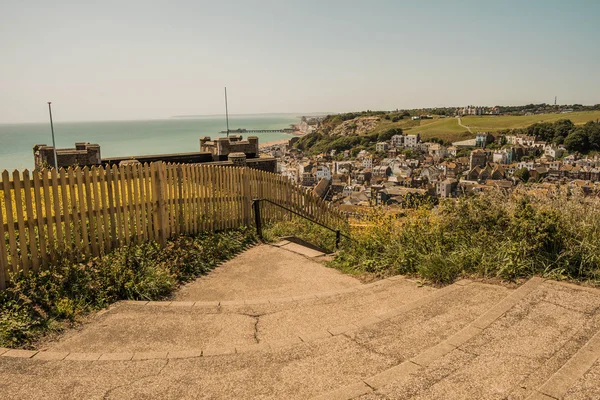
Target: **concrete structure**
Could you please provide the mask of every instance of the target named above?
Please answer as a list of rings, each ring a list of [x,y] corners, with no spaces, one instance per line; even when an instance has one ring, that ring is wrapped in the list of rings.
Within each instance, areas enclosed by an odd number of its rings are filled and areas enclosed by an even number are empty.
[[[100,148],[99,144],[91,144],[87,142],[76,142],[75,148],[57,149],[57,160],[59,169],[73,166],[94,166],[102,164]],[[33,149],[35,169],[40,169],[50,167],[54,167],[54,147],[43,144],[36,144]]]
[[[59,340],[47,341],[40,350],[0,349],[0,374],[4,399],[80,398],[275,399],[497,399],[502,398],[535,399],[600,399],[600,334],[598,326],[600,290],[536,277],[517,285],[461,280],[440,289],[397,276],[367,284],[318,263],[323,253],[286,240],[274,246],[259,246],[244,253],[183,288],[172,300],[156,302],[139,301],[121,302],[90,318],[87,324],[64,332]]]
[[[243,141],[241,136],[232,135],[228,138],[218,138],[213,141],[208,137],[200,138],[202,152],[163,154],[101,158],[100,145],[84,142],[75,143],[75,148],[57,149],[58,166],[63,168],[75,166],[110,166],[133,162],[146,163],[159,162],[192,164],[207,163],[225,166],[245,166],[252,168],[275,173],[277,169],[277,159],[272,157],[259,157],[258,137],[253,136]],[[41,144],[33,146],[35,168],[54,167],[53,147]]]
[[[227,160],[230,153],[244,153],[247,158],[254,158],[258,157],[259,151],[258,137],[254,136],[250,136],[247,140],[243,140],[242,135],[231,135],[228,137],[224,137],[216,138],[212,141],[210,137],[202,137],[200,140],[200,144],[201,152],[212,153],[213,161],[223,161]]]

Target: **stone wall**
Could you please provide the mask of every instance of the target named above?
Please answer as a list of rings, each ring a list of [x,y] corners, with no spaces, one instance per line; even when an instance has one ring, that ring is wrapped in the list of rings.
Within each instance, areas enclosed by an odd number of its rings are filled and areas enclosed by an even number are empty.
[[[59,168],[65,168],[73,166],[89,166],[100,165],[102,162],[100,148],[99,144],[92,144],[84,142],[75,143],[75,148],[57,149],[57,162]],[[40,169],[48,167],[54,167],[54,147],[43,144],[38,144],[33,147],[35,169]]]
[[[231,135],[227,137],[216,138],[212,141],[210,137],[201,137],[200,142],[201,151],[211,153],[214,161],[227,161],[229,153],[244,153],[248,159],[258,157],[259,151],[258,137],[254,136],[247,137],[247,140],[243,140],[241,135]]]

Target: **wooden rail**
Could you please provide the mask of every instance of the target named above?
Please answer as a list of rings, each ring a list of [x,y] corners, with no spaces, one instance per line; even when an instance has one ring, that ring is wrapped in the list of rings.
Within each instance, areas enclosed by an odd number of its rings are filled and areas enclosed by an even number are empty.
[[[337,227],[345,224],[345,218],[336,208],[280,175],[252,169],[194,164],[168,164],[158,163],[103,167],[14,172],[3,171],[0,180],[0,289],[4,288],[12,274],[36,272],[63,258],[73,261],[80,261],[107,253],[120,246],[152,241],[165,245],[168,238],[179,235],[249,226],[253,224],[252,198],[269,199],[327,225]],[[290,216],[265,201],[261,206],[262,221],[273,221]]]

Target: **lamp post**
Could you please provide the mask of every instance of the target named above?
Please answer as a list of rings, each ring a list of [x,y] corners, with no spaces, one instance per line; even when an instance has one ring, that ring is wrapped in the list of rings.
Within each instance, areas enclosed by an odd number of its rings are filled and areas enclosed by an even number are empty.
[[[54,166],[56,170],[58,170],[57,155],[55,140],[55,138],[53,126],[52,111],[51,106],[51,102],[48,102],[50,122],[52,137],[53,148],[54,160]]]

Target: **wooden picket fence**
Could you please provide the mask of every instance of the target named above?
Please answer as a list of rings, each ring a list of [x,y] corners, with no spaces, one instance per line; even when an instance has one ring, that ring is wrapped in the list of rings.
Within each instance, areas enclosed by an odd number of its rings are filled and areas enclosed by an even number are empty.
[[[338,228],[346,223],[345,218],[336,208],[280,175],[252,169],[195,164],[167,164],[159,162],[150,164],[135,164],[107,167],[55,169],[38,171],[2,171],[0,182],[0,289],[4,288],[11,274],[36,272],[63,258],[78,261],[107,253],[120,246],[152,241],[165,245],[168,238],[182,234],[190,234],[254,225],[251,203],[254,198],[265,198],[283,205],[322,223]],[[290,217],[281,209],[262,201],[261,216],[266,222]]]

